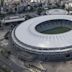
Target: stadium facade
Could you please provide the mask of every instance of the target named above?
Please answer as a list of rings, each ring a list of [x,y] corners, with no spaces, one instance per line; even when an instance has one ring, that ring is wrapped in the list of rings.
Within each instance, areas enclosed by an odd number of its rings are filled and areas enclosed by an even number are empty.
[[[68,60],[72,58],[72,16],[70,15],[44,15],[46,16],[42,16],[30,19],[22,23],[15,28],[14,29],[12,32],[11,36],[12,42],[12,46],[13,46],[12,50],[19,55],[23,57],[25,55],[22,55],[26,52],[30,53],[31,55],[35,55],[36,59],[45,60],[45,61],[52,60]],[[69,28],[65,30],[64,28],[63,30],[61,29],[58,31],[54,30],[56,31],[52,30],[55,32],[52,32],[49,30],[56,28],[58,27],[59,30],[59,27]],[[51,32],[46,32],[44,31],[48,31],[47,30]]]

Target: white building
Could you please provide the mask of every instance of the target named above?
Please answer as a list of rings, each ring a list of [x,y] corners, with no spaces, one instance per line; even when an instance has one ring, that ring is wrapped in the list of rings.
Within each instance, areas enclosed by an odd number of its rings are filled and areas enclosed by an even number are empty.
[[[67,15],[68,13],[68,11],[63,9],[49,9],[51,10],[47,10],[46,13],[48,15]]]

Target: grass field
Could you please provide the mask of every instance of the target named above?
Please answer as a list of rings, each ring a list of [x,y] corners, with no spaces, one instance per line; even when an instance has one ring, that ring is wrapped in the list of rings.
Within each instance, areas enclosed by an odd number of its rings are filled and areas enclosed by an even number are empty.
[[[57,27],[55,28],[49,29],[45,31],[40,32],[42,33],[47,34],[57,34],[66,32],[72,29],[68,28],[69,27]]]

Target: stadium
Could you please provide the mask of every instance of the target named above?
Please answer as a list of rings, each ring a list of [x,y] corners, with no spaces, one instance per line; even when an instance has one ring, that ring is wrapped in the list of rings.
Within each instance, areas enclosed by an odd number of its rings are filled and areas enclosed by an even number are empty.
[[[36,56],[36,58],[47,61],[50,60],[68,60],[72,58],[72,16],[70,15],[44,15],[46,16],[42,16],[30,19],[22,23],[15,28],[14,29],[12,32],[11,36],[12,42],[12,44],[14,52],[16,52],[22,56],[23,56],[25,55],[21,55],[25,52],[27,52],[31,53],[31,54]]]

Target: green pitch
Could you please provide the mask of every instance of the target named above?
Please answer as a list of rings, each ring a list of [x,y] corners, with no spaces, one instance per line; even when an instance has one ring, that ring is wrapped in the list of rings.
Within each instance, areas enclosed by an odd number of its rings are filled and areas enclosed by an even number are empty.
[[[57,34],[66,32],[72,29],[68,28],[69,27],[54,27],[56,28],[49,29],[41,32],[41,33],[48,34]]]

